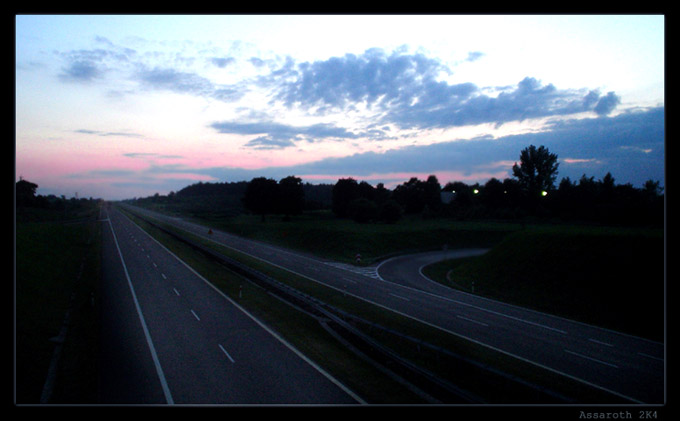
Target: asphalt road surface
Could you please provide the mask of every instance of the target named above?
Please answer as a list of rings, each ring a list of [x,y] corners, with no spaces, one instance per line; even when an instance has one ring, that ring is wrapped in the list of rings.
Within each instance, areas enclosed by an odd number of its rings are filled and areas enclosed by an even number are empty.
[[[162,220],[175,226],[255,257],[346,293],[436,327],[448,332],[607,391],[635,403],[662,404],[666,402],[665,387],[665,364],[666,350],[664,344],[482,298],[451,289],[433,282],[422,276],[419,269],[425,264],[444,258],[482,253],[484,250],[450,250],[444,253],[412,255],[391,259],[376,267],[362,268],[321,259],[298,252],[246,239],[213,229],[208,235],[208,227],[179,218],[168,216],[134,207],[135,212]]]
[[[103,212],[102,273],[102,324],[100,402],[106,404],[251,404],[256,405],[361,404],[361,399],[310,361],[221,293],[116,209],[111,207]]]

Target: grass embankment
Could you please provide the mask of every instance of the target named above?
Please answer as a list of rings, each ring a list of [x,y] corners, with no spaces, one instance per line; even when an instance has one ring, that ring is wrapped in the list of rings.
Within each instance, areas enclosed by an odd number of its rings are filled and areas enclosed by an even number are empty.
[[[264,223],[259,216],[243,214],[235,217],[224,218],[204,216],[197,222],[245,237],[278,245],[338,261],[354,263],[357,252],[362,256],[362,264],[370,264],[391,255],[428,250],[441,250],[445,245],[449,248],[480,247],[489,247],[496,244],[511,232],[520,229],[519,223],[456,221],[438,218],[426,219],[419,216],[408,216],[393,224],[360,224],[348,219],[339,219],[327,211],[307,213],[287,220],[279,216],[268,216]]]
[[[545,226],[519,231],[509,236],[485,255],[477,257],[440,262],[426,267],[423,272],[430,278],[459,289],[471,292],[474,284],[474,293],[510,303],[659,341],[663,340],[665,279],[663,231],[659,230],[589,227]]]
[[[70,307],[70,322],[57,372],[55,385],[49,403],[96,403],[97,377],[97,318],[90,299],[97,296],[99,276],[99,232],[97,223],[89,212],[65,215],[63,211],[28,212],[17,215],[16,233],[15,324],[15,403],[20,404],[35,404],[39,403],[56,344],[52,339],[59,335],[66,314]],[[65,217],[77,219],[76,223],[60,220]]]

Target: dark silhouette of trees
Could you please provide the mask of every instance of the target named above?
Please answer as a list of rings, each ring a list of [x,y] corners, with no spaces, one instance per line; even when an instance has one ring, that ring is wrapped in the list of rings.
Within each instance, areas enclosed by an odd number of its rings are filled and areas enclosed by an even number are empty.
[[[364,197],[359,197],[348,204],[348,212],[350,217],[355,221],[359,223],[367,223],[376,220],[379,215],[377,206],[375,202]]]
[[[274,180],[263,177],[259,177],[251,180],[248,184],[243,199],[244,206],[250,211],[261,216],[261,220],[265,222],[265,215],[274,213],[276,209],[276,202],[278,198],[278,183]]]
[[[16,183],[15,187],[16,199],[16,206],[21,207],[30,206],[34,204],[36,200],[36,192],[38,185],[34,183],[22,179]]]
[[[302,180],[294,176],[289,176],[282,179],[277,183],[275,180],[262,177],[254,178],[248,183],[242,200],[246,209],[253,213],[260,215],[262,221],[265,221],[265,215],[272,214],[282,214],[288,217],[301,214],[303,210],[305,202],[305,195]]]
[[[304,209],[307,210],[313,211],[325,209],[330,209],[332,205],[332,191],[335,185],[329,184],[322,184],[314,185],[306,182],[303,186],[305,200]]]
[[[537,148],[533,145],[522,150],[520,154],[520,164],[515,163],[512,168],[513,176],[516,177],[522,190],[527,194],[529,198],[535,199],[540,197],[543,192],[548,192],[553,189],[559,164],[557,162],[557,155],[550,153],[548,149],[543,146]]]
[[[435,175],[430,175],[425,182],[413,177],[408,181],[396,187],[393,193],[394,198],[403,208],[405,213],[410,214],[422,213],[427,207],[428,212],[435,212],[439,210],[441,203],[441,193],[442,189]]]
[[[549,213],[564,220],[575,220],[587,222],[605,223],[617,225],[654,225],[659,226],[663,225],[664,199],[659,181],[647,180],[642,189],[638,189],[629,184],[617,185],[611,173],[607,173],[601,180],[583,175],[578,182],[572,182],[568,177],[561,180],[558,188],[549,198],[546,202],[549,207]]]
[[[287,216],[299,215],[303,212],[305,201],[305,193],[303,187],[302,181],[300,178],[293,176],[289,176],[280,180],[278,186],[278,195],[277,199],[278,212]]]
[[[348,217],[349,215],[349,206],[351,202],[359,198],[359,186],[357,181],[352,178],[344,178],[338,180],[334,186],[332,192],[332,210],[335,215],[341,218]]]
[[[378,219],[387,223],[395,223],[401,219],[403,211],[400,205],[396,201],[392,199],[388,199],[380,205],[378,212],[379,212]]]
[[[382,183],[374,187],[365,181],[359,182],[351,178],[339,179],[333,188],[332,197],[332,211],[337,217],[344,218],[351,218],[357,222],[362,223],[377,221],[393,223],[399,220],[402,214],[401,206],[396,201],[392,199],[392,193],[384,187]]]
[[[43,221],[68,220],[88,217],[95,214],[101,199],[83,198],[73,197],[68,199],[62,194],[60,198],[52,194],[46,196],[42,195],[36,195],[38,185],[22,178],[15,184],[16,222],[37,221]]]
[[[390,190],[380,183],[375,187],[365,181],[358,181],[352,178],[341,178],[334,184],[311,185],[294,176],[289,176],[277,182],[263,177],[255,178],[249,182],[227,183],[198,183],[166,196],[156,195],[146,199],[136,199],[137,203],[166,206],[174,203],[196,212],[199,208],[211,214],[229,215],[223,208],[229,208],[234,216],[245,209],[264,218],[268,214],[283,214],[286,218],[311,210],[330,210],[337,218],[350,218],[360,223],[380,222],[395,223],[405,215],[462,219],[536,220],[580,222],[604,224],[663,226],[665,206],[663,190],[659,181],[648,180],[640,189],[629,184],[617,185],[612,173],[608,173],[600,180],[584,175],[576,181],[564,177],[555,188],[558,167],[557,156],[543,146],[537,147],[531,145],[520,152],[520,161],[513,166],[511,177],[502,180],[492,178],[482,185],[455,181],[449,182],[442,188],[436,176],[430,175],[425,181],[414,177]],[[21,196],[27,202],[36,197],[30,183],[17,183],[17,202]]]

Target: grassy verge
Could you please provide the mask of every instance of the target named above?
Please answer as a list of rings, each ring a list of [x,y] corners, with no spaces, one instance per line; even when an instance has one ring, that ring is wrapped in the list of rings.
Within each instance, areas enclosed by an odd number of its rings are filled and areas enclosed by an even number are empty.
[[[195,220],[199,223],[241,236],[274,244],[338,261],[353,262],[357,253],[361,254],[363,264],[370,264],[384,257],[398,253],[441,249],[445,245],[450,248],[479,247],[488,247],[497,243],[510,233],[521,228],[519,223],[456,221],[443,219],[426,219],[419,216],[408,216],[394,224],[379,223],[371,224],[360,224],[348,219],[339,219],[329,212],[322,211],[306,213],[287,220],[279,216],[269,216],[263,223],[259,216],[243,214],[237,216],[221,218],[216,216]]]
[[[484,371],[474,370],[462,371],[460,364],[451,359],[442,358],[441,354],[425,352],[411,342],[407,345],[400,339],[383,331],[364,327],[367,333],[407,358],[446,378],[450,381],[494,403],[534,403],[535,389],[528,388],[522,389],[507,378],[514,376],[572,399],[577,402],[608,403],[619,403],[620,400],[604,392],[496,351],[353,297],[305,278],[270,265],[204,239],[181,232],[183,234],[272,277],[335,307],[379,325],[444,349],[465,359],[469,359],[504,372],[506,376],[497,376],[492,374],[478,375]],[[310,329],[319,329],[315,321],[306,320],[304,324],[294,315],[283,313],[270,313],[269,304],[264,302],[250,302],[248,308],[273,326],[305,353],[311,352],[318,363],[325,367],[344,382],[357,388],[357,392],[366,394],[378,402],[393,403],[409,403],[399,396],[384,392],[384,386],[377,384],[366,384],[365,373],[356,373],[358,360],[341,349],[334,351],[345,354],[342,358],[327,352],[317,352],[311,347],[310,335],[299,328],[311,321]],[[171,238],[146,225],[148,230],[183,256],[191,260],[196,252],[188,249]],[[211,281],[224,269],[202,269]],[[232,284],[218,285],[234,297],[238,287]],[[258,290],[255,286],[246,291],[244,285],[243,302],[247,301],[246,296]],[[215,264],[205,260],[193,264],[210,266]],[[332,340],[324,343],[330,346],[344,348]],[[382,377],[375,377],[374,381],[380,384]],[[292,310],[280,309],[287,312]]]
[[[59,335],[66,314],[70,309],[71,321],[64,345],[51,402],[67,402],[90,403],[95,402],[96,394],[97,363],[96,358],[97,328],[91,301],[92,295],[96,298],[99,275],[99,242],[97,221],[90,219],[71,223],[53,220],[64,216],[62,211],[57,215],[45,215],[20,220],[16,225],[15,330],[15,402],[19,404],[35,404],[39,403],[56,343],[52,340]]]
[[[439,262],[425,268],[424,273],[433,280],[470,292],[480,295],[659,341],[663,340],[664,312],[664,248],[663,233],[659,230],[631,229],[612,229],[589,227],[543,227],[516,232],[483,256]]]

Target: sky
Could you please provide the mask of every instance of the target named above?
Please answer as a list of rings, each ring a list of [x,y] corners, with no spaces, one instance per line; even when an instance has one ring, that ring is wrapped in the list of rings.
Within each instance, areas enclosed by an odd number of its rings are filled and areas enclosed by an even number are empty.
[[[640,186],[649,179],[665,183],[665,17],[660,15],[222,15],[16,15],[15,176],[39,185],[37,193],[119,200],[168,193],[198,182],[237,182],[262,176],[278,180],[293,174],[305,182],[334,184],[338,179],[350,177],[391,188],[412,178],[436,175],[442,186],[455,180],[471,184],[512,177],[511,168],[527,145],[543,145],[558,156],[558,177],[577,181],[583,175],[600,180],[609,171],[617,184]]]

